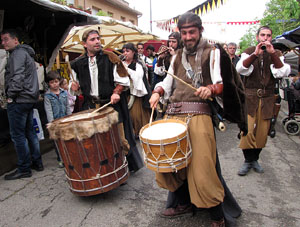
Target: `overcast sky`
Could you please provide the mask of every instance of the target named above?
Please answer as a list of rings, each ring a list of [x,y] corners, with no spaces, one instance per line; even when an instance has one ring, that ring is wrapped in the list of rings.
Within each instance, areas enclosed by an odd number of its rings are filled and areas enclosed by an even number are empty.
[[[203,25],[205,30],[204,35],[207,39],[212,39],[224,42],[229,42],[233,41],[238,43],[241,38],[249,27],[249,25],[235,25],[215,24],[208,24],[204,22],[218,22],[241,21],[252,21],[261,18],[265,9],[265,4],[270,0],[227,0],[227,2],[219,8],[203,16],[202,17]],[[189,10],[199,5],[205,1],[201,0],[151,0],[152,6],[152,21],[166,19],[170,19],[184,13]],[[146,31],[150,31],[150,0],[126,0],[130,5],[133,8],[143,13],[143,16],[139,18],[139,27]],[[167,39],[169,32],[164,31],[156,27],[155,21],[152,25],[152,32],[164,39]]]

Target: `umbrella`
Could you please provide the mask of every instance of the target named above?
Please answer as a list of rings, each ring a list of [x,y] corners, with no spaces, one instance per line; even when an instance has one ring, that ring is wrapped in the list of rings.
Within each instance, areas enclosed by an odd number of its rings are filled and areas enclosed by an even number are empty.
[[[116,50],[121,49],[124,44],[130,42],[135,44],[139,42],[146,42],[149,40],[160,40],[159,37],[149,33],[144,32],[140,29],[129,22],[123,22],[112,19],[108,17],[101,17],[101,23],[92,25],[78,26],[74,26],[70,31],[61,48],[62,51],[67,52],[73,52],[82,53],[84,49],[81,43],[82,34],[89,29],[93,29],[98,30],[101,36],[101,43],[104,49],[111,49]]]

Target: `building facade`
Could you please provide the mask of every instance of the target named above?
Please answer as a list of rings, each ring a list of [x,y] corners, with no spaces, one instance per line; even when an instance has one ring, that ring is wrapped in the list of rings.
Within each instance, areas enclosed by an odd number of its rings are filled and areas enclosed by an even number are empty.
[[[95,15],[100,11],[117,20],[124,21],[128,22],[128,21],[137,26],[138,26],[138,19],[142,14],[142,13],[136,10],[129,7],[129,3],[123,0],[67,0],[67,4],[73,4],[75,8],[76,7],[85,10],[90,10],[93,15]]]

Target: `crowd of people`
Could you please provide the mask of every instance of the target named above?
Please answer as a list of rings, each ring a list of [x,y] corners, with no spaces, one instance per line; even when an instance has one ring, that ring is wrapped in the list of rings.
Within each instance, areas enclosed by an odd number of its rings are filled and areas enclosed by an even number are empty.
[[[45,78],[50,88],[44,95],[44,106],[46,111],[48,122],[72,114],[77,95],[83,95],[81,110],[94,109],[110,102],[119,115],[118,125],[122,146],[125,150],[130,171],[137,171],[144,165],[136,144],[141,128],[149,123],[152,109],[158,108],[164,113],[160,116],[167,119],[178,119],[187,122],[192,151],[191,163],[185,168],[173,173],[155,173],[158,186],[169,191],[166,209],[161,213],[161,217],[172,218],[193,214],[196,208],[207,208],[212,222],[211,226],[222,226],[234,224],[235,218],[239,217],[242,211],[226,184],[220,170],[214,127],[212,105],[222,106],[222,115],[225,119],[238,125],[240,130],[240,147],[245,160],[237,175],[246,176],[252,168],[256,173],[263,173],[264,169],[258,162],[262,150],[266,145],[271,120],[274,115],[274,93],[276,80],[290,75],[290,66],[284,62],[281,52],[272,46],[272,30],[266,26],[260,27],[256,34],[257,45],[247,48],[240,56],[236,55],[237,45],[232,42],[222,46],[218,44],[212,45],[202,38],[203,26],[199,16],[192,13],[185,13],[178,20],[178,32],[172,32],[168,38],[167,45],[162,45],[156,53],[152,44],[146,47],[147,56],[144,55],[144,43],[126,43],[122,49],[122,55],[118,56],[111,52],[102,49],[99,32],[95,30],[87,30],[81,38],[86,53],[71,62],[72,80],[68,81],[60,76],[56,71],[50,71]],[[42,172],[43,166],[38,140],[33,129],[32,117],[34,105],[39,99],[38,83],[33,58],[34,52],[31,47],[19,43],[18,36],[14,30],[6,30],[1,33],[2,43],[6,51],[10,52],[6,67],[5,78],[5,90],[8,100],[7,109],[11,135],[18,157],[17,170],[4,176],[7,181],[32,176],[31,168]],[[54,143],[59,166],[63,167],[59,152]],[[294,81],[294,90],[299,90],[300,78]],[[183,83],[174,78],[170,74],[176,75]],[[195,90],[191,89],[185,83],[193,86]]]

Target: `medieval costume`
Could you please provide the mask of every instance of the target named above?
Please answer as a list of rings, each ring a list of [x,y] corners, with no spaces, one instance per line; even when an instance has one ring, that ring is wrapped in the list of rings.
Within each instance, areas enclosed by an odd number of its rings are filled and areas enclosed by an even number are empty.
[[[169,99],[170,103],[167,112],[167,118],[176,118],[184,121],[188,123],[188,131],[190,138],[192,149],[192,160],[188,167],[175,173],[156,173],[156,180],[159,186],[170,191],[168,198],[167,207],[175,207],[190,202],[198,208],[209,208],[210,214],[217,216],[211,218],[214,220],[218,220],[225,216],[226,224],[234,223],[234,218],[241,214],[241,210],[237,203],[231,194],[221,174],[217,152],[215,134],[211,117],[212,112],[208,103],[210,101],[203,100],[199,97],[194,95],[194,91],[186,85],[176,81],[172,77],[168,75],[163,82],[157,84],[155,90],[163,94],[162,102]],[[245,115],[243,86],[240,79],[235,70],[228,55],[221,47],[215,49],[202,39],[200,41],[195,52],[191,53],[185,48],[178,51],[177,55],[173,59],[169,71],[181,79],[197,88],[201,86],[211,86],[213,96],[221,95],[223,86],[223,104],[218,100],[223,107],[224,111],[224,117],[233,122],[238,123],[241,130],[247,133],[247,129]]]
[[[120,129],[120,133],[125,132],[125,137],[129,144],[130,148],[127,157],[129,168],[132,171],[136,171],[143,166],[143,162],[136,146],[132,125],[128,110],[126,97],[120,86],[129,87],[130,84],[127,72],[117,56],[111,52],[100,50],[93,59],[86,54],[74,60],[71,64],[74,74],[74,79],[79,81],[81,92],[84,96],[83,109],[95,108],[96,104],[102,105],[110,102],[110,98],[113,93],[116,92],[120,95],[120,101],[112,106],[119,114],[119,122],[123,124],[124,130]],[[126,147],[126,141],[122,140],[123,147]]]
[[[132,61],[128,66],[128,71],[131,82],[130,91],[130,99],[129,103],[130,115],[132,121],[134,132],[136,139],[139,135],[140,129],[145,125],[149,123],[150,117],[150,108],[149,101],[151,93],[150,85],[147,80],[146,73],[139,61],[138,62]],[[123,64],[126,64],[125,60]]]
[[[238,72],[244,76],[244,82],[248,115],[248,132],[247,136],[242,136],[239,147],[243,150],[245,160],[245,164],[252,163],[253,167],[256,172],[263,172],[263,170],[257,163],[261,150],[265,147],[270,126],[270,121],[274,114],[274,110],[275,96],[274,98],[276,78],[281,78],[288,75],[290,70],[289,65],[283,63],[283,56],[279,50],[272,54],[278,56],[283,64],[283,66],[276,69],[271,55],[266,50],[260,55],[255,57],[255,59],[252,63],[249,68],[244,67],[243,63],[245,59],[249,58],[249,56],[253,54],[256,48],[255,45],[247,49],[242,53],[241,60],[238,62],[236,67]],[[240,169],[239,175],[243,176],[247,172]]]

